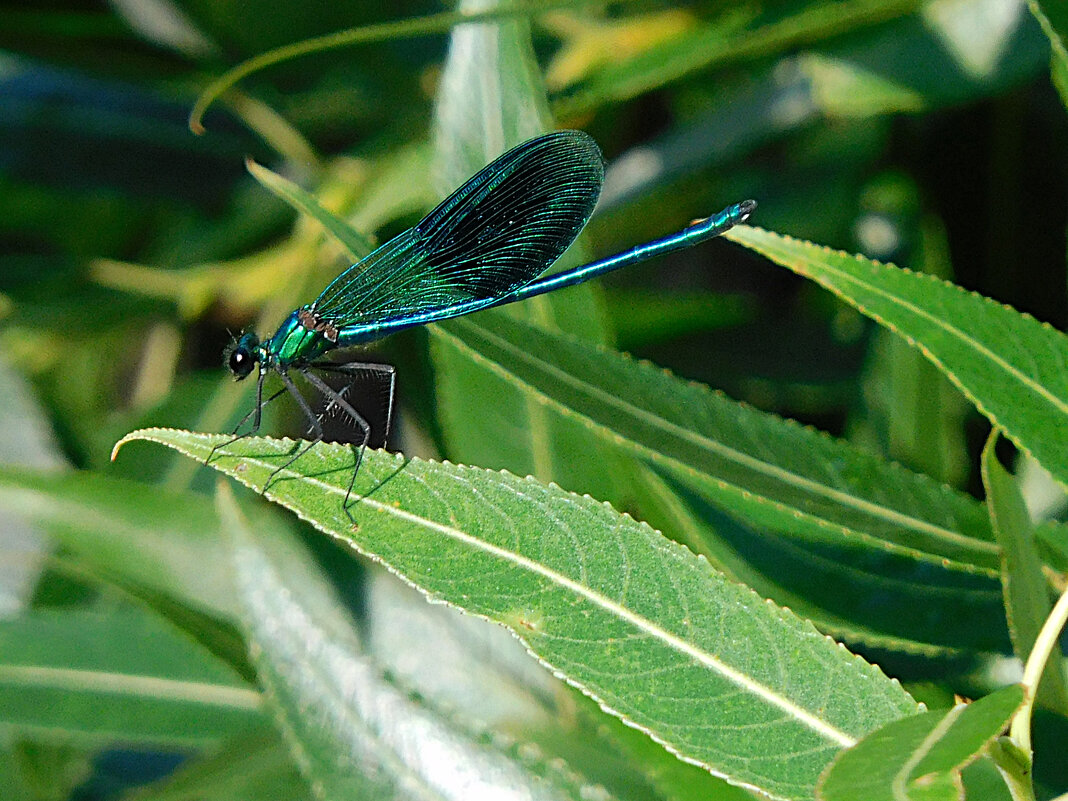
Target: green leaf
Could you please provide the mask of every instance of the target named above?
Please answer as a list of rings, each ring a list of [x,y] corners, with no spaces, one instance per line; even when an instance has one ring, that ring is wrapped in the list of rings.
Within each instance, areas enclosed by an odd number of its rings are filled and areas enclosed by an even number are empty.
[[[709,292],[659,292],[648,289],[611,289],[609,293],[606,309],[616,335],[616,344],[621,349],[667,340],[696,332],[741,325],[754,320],[756,309],[752,299],[742,294],[727,295]]]
[[[439,190],[450,191],[507,149],[547,130],[551,123],[544,87],[531,44],[529,22],[516,18],[459,25],[451,31],[449,48],[435,99],[433,138]],[[457,10],[468,15],[491,10],[501,5],[495,0],[462,0]]]
[[[485,369],[522,388],[525,395],[595,432],[598,438],[646,459],[749,524],[816,542],[845,546],[858,544],[937,564],[947,569],[996,576],[997,553],[980,505],[951,490],[814,431],[749,408],[697,384],[683,381],[652,365],[496,315],[480,315],[482,326],[466,318],[430,328],[438,347],[462,352]]]
[[[515,396],[543,404],[570,432],[566,463],[605,465],[590,457],[591,447],[608,445],[619,463],[631,463],[635,478],[618,497],[673,538],[706,555],[719,568],[847,641],[914,653],[944,653],[946,648],[1001,649],[1009,642],[1003,628],[989,626],[978,611],[1001,617],[1001,593],[995,578],[996,547],[979,539],[992,537],[984,508],[973,500],[822,435],[747,408],[705,388],[673,378],[662,370],[488,313],[452,326],[431,329],[436,353],[451,348],[465,352],[465,361],[488,374],[497,374]],[[950,536],[976,548],[985,562],[980,570],[921,553],[927,564],[917,564],[911,550],[893,559],[885,552],[903,536],[896,521],[904,515],[918,519],[918,526],[943,525]],[[499,417],[505,399],[495,394],[493,408],[469,425],[486,453],[531,469],[508,450],[513,432]],[[757,529],[745,534],[743,561],[721,525],[711,526],[707,499]],[[882,509],[887,518],[877,533],[891,537],[890,543],[854,533],[870,521],[833,502],[834,495]],[[634,471],[633,454],[674,467],[663,477]],[[736,469],[715,450],[735,451],[743,464],[763,459],[764,470]],[[697,459],[689,442],[678,446],[680,429],[692,440],[706,439],[713,455]],[[818,505],[807,501],[792,485],[820,487],[830,495]],[[783,490],[761,475],[786,475]],[[632,406],[637,423],[618,412]],[[781,507],[803,512],[770,516]],[[825,456],[825,463],[805,457],[813,452]],[[788,539],[764,533],[767,529],[783,532]],[[824,524],[828,516],[839,529]]]
[[[989,754],[984,754],[962,770],[961,775],[966,799],[973,801],[1014,801],[1010,791],[996,764]]]
[[[376,569],[369,577],[366,593],[367,615],[367,651],[402,683],[412,687],[439,708],[457,709],[481,726],[533,729],[550,728],[559,716],[568,714],[560,705],[570,706],[570,699],[561,694],[559,682],[532,660],[519,642],[506,630],[442,605],[428,605],[422,595],[385,571]]]
[[[606,715],[595,703],[570,691],[528,655],[520,642],[507,630],[444,605],[426,603],[424,597],[382,569],[371,571],[366,596],[367,651],[399,682],[412,688],[438,709],[455,710],[455,715],[471,729],[489,728],[521,736],[528,746],[538,748],[547,760],[562,758],[575,770],[619,797],[638,800],[651,797],[650,783],[656,787],[660,801],[702,798],[706,801],[743,801],[752,797],[699,768],[680,761],[643,734]]]
[[[45,529],[65,550],[65,558],[83,579],[91,580],[112,592],[116,591],[147,606],[200,643],[243,676],[252,679],[244,642],[232,622],[237,613],[229,567],[211,502],[199,494],[175,493],[140,483],[109,478],[86,471],[48,473],[0,468],[0,507]]]
[[[1049,589],[1035,545],[1031,519],[1015,478],[1007,472],[998,460],[995,451],[998,434],[996,429],[988,439],[982,455],[982,474],[993,531],[1001,548],[1002,560],[1002,581],[1005,606],[1014,653],[1025,664],[1041,629],[1052,610]],[[1037,700],[1048,708],[1063,714],[1068,713],[1068,694],[1059,650],[1054,650],[1047,662],[1038,690]]]
[[[199,744],[209,743],[261,722],[260,694],[210,654],[154,616],[132,609],[118,609],[105,613],[78,611],[34,611],[0,623],[0,716],[3,724],[23,733],[49,733],[108,741]]]
[[[220,514],[233,538],[235,563],[253,651],[269,699],[275,705],[308,780],[323,798],[462,798],[475,791],[494,797],[515,793],[558,801],[581,801],[584,785],[575,775],[476,733],[468,732],[402,686],[398,686],[364,651],[355,627],[314,562],[297,541],[261,528],[254,535],[240,514],[228,485],[222,484],[219,493]]]
[[[342,246],[353,263],[374,250],[374,244],[350,225],[323,207],[315,197],[291,181],[247,158],[246,166],[251,175],[262,185],[295,209],[320,223],[328,234]]]
[[[863,29],[914,10],[921,4],[917,0],[850,0],[830,6],[820,2],[792,3],[772,8],[762,19],[747,7],[735,9],[710,23],[697,25],[633,57],[613,62],[554,103],[554,113],[565,119],[576,117],[610,101],[628,99],[702,70],[732,62],[755,58],[767,59],[807,43]]]
[[[1023,689],[1014,684],[970,704],[960,704],[949,710],[931,711],[893,722],[869,735],[856,746],[840,755],[820,782],[818,798],[825,801],[956,801],[961,798],[960,770],[978,756],[987,744],[1002,731],[1023,700]]]
[[[566,121],[687,79],[689,90],[712,83],[718,93],[734,79],[738,67],[750,69],[747,90],[778,97],[772,108],[789,101],[791,115],[768,114],[762,119],[739,121],[736,125],[768,131],[793,126],[814,114],[864,116],[930,108],[986,96],[1032,77],[1046,57],[1039,37],[1027,24],[1020,24],[1019,6],[974,0],[932,4],[906,0],[853,0],[832,4],[803,1],[758,7],[733,6],[718,18],[692,20],[635,55],[625,51],[635,34],[614,47],[615,57],[604,59],[553,99],[554,114]],[[627,18],[567,27],[602,47],[614,21],[619,26],[639,27]],[[773,63],[761,82],[752,82],[752,66]],[[734,102],[721,107],[722,113],[733,113]]]
[[[588,739],[594,739],[602,749],[608,747],[622,755],[629,771],[639,771],[645,781],[653,787],[660,801],[753,801],[754,795],[748,790],[728,783],[720,777],[712,775],[699,766],[679,759],[639,731],[620,722],[606,723],[604,715],[593,701],[578,705],[578,715],[587,725],[581,733]],[[620,771],[622,780],[633,783],[633,778]]]
[[[941,280],[743,225],[726,235],[803,276],[809,277],[919,348],[933,362],[969,397],[979,410],[1063,483],[1068,483],[1068,375],[1068,340],[1063,334],[1015,310]]]
[[[435,100],[433,133],[434,171],[440,195],[445,196],[504,151],[553,127],[548,110],[545,89],[530,39],[530,26],[526,21],[518,18],[459,25],[451,31],[449,48]],[[577,292],[543,296],[516,308],[515,312],[551,325],[582,331],[601,339],[604,335],[593,323],[598,321],[589,288]],[[464,0],[460,5],[461,12],[474,15],[500,6],[495,0]]]
[[[354,461],[349,447],[320,443],[275,476],[265,494],[329,534],[382,562],[431,597],[508,626],[541,661],[614,713],[682,756],[736,783],[757,786],[776,798],[811,799],[817,776],[838,751],[876,727],[916,710],[915,704],[899,685],[786,611],[772,606],[745,588],[726,581],[704,561],[645,526],[592,499],[507,474],[367,452],[354,486],[353,525],[342,508]],[[301,443],[252,437],[231,445],[210,465],[259,490]],[[123,439],[156,441],[203,461],[226,436],[148,428]]]
[[[963,487],[971,466],[965,436],[965,419],[971,411],[971,405],[938,369],[904,341],[887,330],[879,330],[873,334],[863,380],[864,410],[848,427],[852,441],[952,487]],[[938,220],[928,215],[919,220],[913,252],[915,263],[924,272],[947,278],[953,273],[945,230]],[[866,204],[869,222],[877,224],[882,215],[910,218],[909,209],[919,204],[918,191],[911,182],[901,183],[892,178],[877,183],[869,192]]]
[[[403,217],[416,215],[427,210],[440,198],[432,189],[430,180],[431,162],[428,145],[421,142],[401,147],[380,156],[373,162],[370,173],[362,184],[346,215],[349,225],[360,231],[374,231],[386,223]]]

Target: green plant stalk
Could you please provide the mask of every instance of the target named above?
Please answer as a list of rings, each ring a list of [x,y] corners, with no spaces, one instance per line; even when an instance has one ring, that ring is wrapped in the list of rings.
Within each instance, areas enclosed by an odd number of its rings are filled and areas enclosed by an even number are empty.
[[[1025,692],[1024,705],[1013,718],[1008,737],[994,743],[991,748],[991,755],[1008,788],[1013,801],[1033,801],[1034,793],[1031,778],[1032,759],[1031,722],[1037,688],[1052,650],[1057,646],[1060,633],[1068,620],[1068,588],[1061,595],[1039,633],[1025,666],[1022,682]],[[1064,795],[1055,801],[1068,801],[1068,795]]]
[[[190,114],[188,125],[198,135],[204,133],[202,118],[208,107],[239,81],[258,71],[297,57],[352,45],[445,32],[458,25],[477,22],[489,22],[527,16],[541,15],[558,9],[596,4],[603,5],[625,2],[621,0],[606,3],[602,0],[544,0],[537,3],[524,3],[479,13],[448,12],[353,28],[305,40],[271,50],[240,63],[209,84],[196,101]]]
[[[1010,739],[1029,758],[1032,753],[1031,732],[1031,720],[1037,687],[1050,655],[1057,644],[1060,633],[1068,620],[1068,588],[1061,595],[1038,635],[1026,664],[1022,681],[1026,695],[1024,705],[1014,718],[1010,730]]]
[[[1031,779],[1031,756],[1021,751],[1011,737],[1001,737],[991,743],[989,752],[999,773],[1002,777],[1013,801],[1034,801],[1035,797]],[[1023,710],[1014,719],[1020,719]]]

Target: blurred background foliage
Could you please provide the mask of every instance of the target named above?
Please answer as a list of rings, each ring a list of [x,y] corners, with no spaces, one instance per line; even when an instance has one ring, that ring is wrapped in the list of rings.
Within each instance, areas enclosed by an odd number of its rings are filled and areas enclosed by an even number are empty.
[[[1050,72],[1050,44],[1025,3],[1014,0],[805,0],[555,3],[518,24],[516,43],[446,85],[447,24],[430,33],[402,22],[453,10],[432,2],[281,3],[276,0],[48,0],[0,5],[0,427],[0,450],[6,462],[31,466],[70,465],[190,496],[211,486],[209,473],[158,449],[129,449],[115,465],[108,458],[115,439],[144,424],[227,431],[248,407],[249,389],[224,377],[220,357],[232,331],[270,331],[291,308],[309,301],[349,260],[339,246],[252,180],[242,161],[249,156],[296,181],[376,242],[401,231],[468,174],[465,135],[477,142],[497,91],[504,125],[524,139],[531,125],[584,128],[598,140],[610,164],[603,198],[581,246],[586,254],[603,254],[661,235],[747,196],[759,200],[756,225],[943,276],[1063,328],[1067,320],[1065,234],[1068,212],[1068,116]],[[766,410],[811,423],[952,485],[980,493],[976,463],[988,426],[923,359],[814,287],[720,240],[610,277],[549,313],[562,328],[619,347]],[[233,754],[266,785],[305,792],[274,734],[258,731],[230,740],[237,722],[204,720],[187,739],[147,735],[136,753],[17,728],[0,735],[0,784],[18,798],[110,798],[171,771],[204,744],[221,747],[196,769],[211,771],[221,799],[221,766]],[[412,330],[375,347],[371,356],[399,366],[400,423],[389,445],[409,453],[538,473],[508,444],[517,437],[507,398],[490,389],[480,412],[464,405],[475,385],[449,384],[459,368],[432,354],[425,332]],[[105,556],[67,547],[43,556],[30,529],[11,523],[0,581],[5,609],[57,614],[145,606],[144,594],[108,576]],[[389,36],[291,60],[252,75],[207,112],[205,136],[191,135],[186,120],[197,94],[228,67],[267,50],[330,32],[400,20]],[[723,528],[733,548],[780,584],[807,596],[814,576],[777,543],[740,532],[690,498],[694,514]],[[671,532],[656,497],[600,485],[588,466],[541,475],[619,505]],[[958,689],[977,666],[971,657],[918,667],[900,655],[899,675],[932,681],[953,674]],[[327,547],[315,546],[321,564],[357,609],[364,601],[350,566]],[[110,647],[153,623],[142,617],[92,622]],[[197,592],[214,615],[228,602],[210,569]],[[1060,500],[1038,476],[1031,487],[1034,505]],[[267,430],[299,435],[281,406]],[[208,503],[185,505],[192,537]],[[174,786],[144,797],[185,798]]]

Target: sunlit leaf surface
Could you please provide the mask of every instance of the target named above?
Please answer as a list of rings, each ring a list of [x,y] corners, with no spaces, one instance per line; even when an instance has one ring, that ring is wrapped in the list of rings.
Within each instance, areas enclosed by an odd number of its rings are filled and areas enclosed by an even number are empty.
[[[318,527],[389,566],[428,595],[508,626],[543,662],[613,712],[683,756],[735,782],[758,787],[779,798],[810,798],[817,776],[835,754],[874,727],[912,712],[916,705],[897,684],[787,612],[764,601],[744,587],[728,582],[688,551],[605,504],[507,474],[368,453],[355,483],[354,525],[342,509],[353,462],[349,447],[321,443],[275,476],[265,494]],[[275,470],[286,464],[298,443],[260,438],[241,441],[213,457],[210,464],[254,488],[261,488]],[[146,439],[164,444],[202,460],[226,437],[151,428],[122,440]]]

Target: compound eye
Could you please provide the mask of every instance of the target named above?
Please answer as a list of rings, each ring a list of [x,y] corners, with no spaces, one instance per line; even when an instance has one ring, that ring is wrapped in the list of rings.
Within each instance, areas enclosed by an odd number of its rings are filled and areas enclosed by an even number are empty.
[[[228,367],[235,377],[239,378],[243,378],[249,375],[253,367],[254,361],[251,353],[245,347],[237,347],[231,354],[228,361]]]

